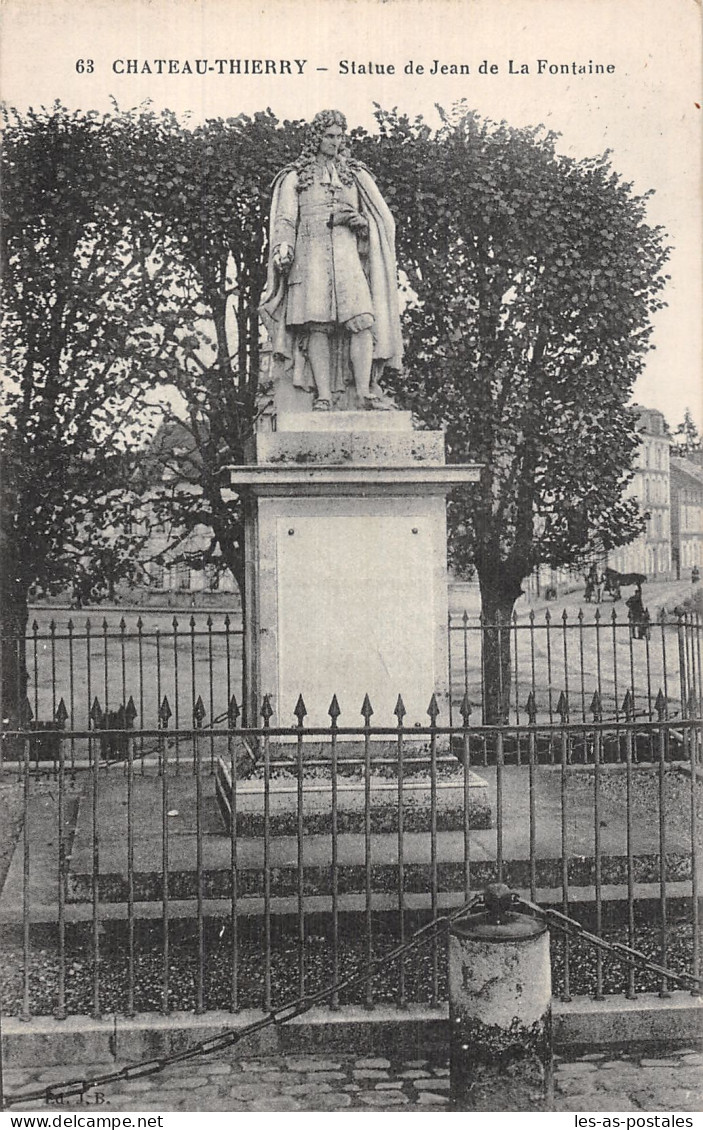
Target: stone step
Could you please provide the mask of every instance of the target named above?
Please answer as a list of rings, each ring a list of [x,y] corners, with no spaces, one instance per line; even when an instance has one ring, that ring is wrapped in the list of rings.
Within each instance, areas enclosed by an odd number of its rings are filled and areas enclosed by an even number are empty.
[[[359,773],[355,778],[338,774],[336,792],[337,833],[364,833],[366,828],[367,802],[371,833],[398,833],[401,812],[404,832],[428,832],[431,827],[433,808],[433,790],[429,772],[425,769],[402,782],[402,805],[397,775],[371,776],[368,790]],[[331,834],[333,827],[333,784],[330,771],[317,767],[315,775],[305,780],[300,794],[296,774],[292,771],[270,780],[268,794],[270,836],[297,835],[300,818],[304,835]],[[464,830],[466,809],[469,829],[487,829],[491,827],[491,812],[486,781],[470,771],[466,789],[462,767],[443,767],[439,770],[434,792],[434,808],[437,831],[460,831]],[[260,778],[236,781],[235,828],[238,837],[263,837],[265,826],[265,782]],[[217,763],[215,782],[217,800],[227,831],[232,827],[232,768],[220,758]]]

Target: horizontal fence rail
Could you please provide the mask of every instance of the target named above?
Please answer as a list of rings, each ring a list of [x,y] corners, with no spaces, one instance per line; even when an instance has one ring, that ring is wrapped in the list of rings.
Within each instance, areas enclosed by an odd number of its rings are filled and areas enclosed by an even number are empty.
[[[148,712],[131,690],[144,676],[139,663],[129,677],[119,632],[120,695],[93,682],[80,710],[58,695],[58,662],[51,717],[39,732],[27,712],[4,736],[3,784],[12,796],[19,835],[0,898],[0,919],[6,929],[5,1007],[22,1015],[155,1010],[271,1007],[339,980],[404,940],[421,921],[462,903],[489,881],[505,881],[524,897],[581,919],[599,935],[641,950],[661,967],[700,976],[699,930],[701,713],[697,640],[687,624],[673,626],[672,640],[687,653],[683,690],[653,684],[646,712],[626,680],[611,711],[605,682],[590,684],[586,712],[580,690],[553,683],[554,705],[545,712],[539,680],[528,683],[519,721],[485,726],[466,689],[445,720],[433,695],[426,727],[406,727],[402,696],[395,705],[396,726],[375,726],[368,696],[354,719],[332,698],[327,727],[308,727],[301,697],[285,726],[266,695],[256,724],[243,727],[233,681],[212,687],[213,625],[205,625],[205,665],[192,664],[187,694],[174,702],[163,677],[150,691],[161,696]],[[577,938],[555,939],[554,982],[562,997],[589,991],[597,1000],[612,992],[670,991],[668,980],[623,969],[603,951],[580,951]],[[399,958],[379,977],[368,976],[354,1002],[436,1005],[446,997],[446,955],[436,938],[418,963]],[[333,1009],[350,1001],[333,991],[327,1004]],[[203,672],[212,698],[199,692]]]

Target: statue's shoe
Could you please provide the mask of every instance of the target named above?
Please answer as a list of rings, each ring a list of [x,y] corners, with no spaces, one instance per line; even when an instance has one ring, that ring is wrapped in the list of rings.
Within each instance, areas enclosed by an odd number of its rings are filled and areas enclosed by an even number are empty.
[[[323,398],[317,398],[313,403],[312,410],[315,412],[331,412],[331,404],[329,399]]]
[[[393,407],[379,396],[375,395],[372,395],[364,397],[364,408],[368,411],[391,411]]]

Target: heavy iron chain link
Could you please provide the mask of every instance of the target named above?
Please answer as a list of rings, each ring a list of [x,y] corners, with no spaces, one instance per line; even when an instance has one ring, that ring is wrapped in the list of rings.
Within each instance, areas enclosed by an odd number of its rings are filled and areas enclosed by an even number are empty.
[[[578,921],[554,909],[543,908],[513,893],[512,904],[517,908],[524,908],[561,932],[581,940],[609,954],[629,966],[645,969],[667,979],[680,984],[687,988],[701,988],[701,980],[692,974],[670,970],[652,961],[639,951],[623,943],[609,941],[589,931]]]
[[[60,1102],[68,1098],[82,1095],[93,1088],[124,1080],[130,1080],[156,1074],[172,1064],[180,1063],[229,1048],[255,1033],[269,1027],[283,1024],[305,1013],[335,993],[367,980],[379,969],[412,951],[428,944],[457,919],[484,904],[484,894],[477,894],[448,914],[441,915],[416,930],[406,942],[386,952],[354,973],[328,984],[324,988],[283,1005],[244,1027],[197,1042],[180,1051],[161,1057],[135,1063],[118,1070],[87,1078],[69,1080],[14,1097],[9,1095],[4,1101],[7,1107],[33,1101]]]
[[[305,1013],[335,993],[367,980],[380,968],[414,950],[428,944],[457,919],[480,907],[500,916],[509,908],[527,911],[561,932],[585,941],[630,966],[646,969],[668,980],[699,989],[702,981],[691,974],[672,971],[652,961],[639,951],[622,943],[611,942],[589,931],[579,922],[556,910],[544,908],[521,897],[503,884],[491,884],[485,893],[479,893],[448,914],[441,915],[416,930],[408,941],[388,951],[357,972],[336,980],[314,993],[306,995],[272,1010],[263,1017],[236,1031],[231,1031],[197,1042],[178,1052],[126,1066],[119,1070],[87,1078],[69,1080],[14,1097],[10,1096],[5,1099],[6,1107],[32,1101],[60,1102],[68,1098],[82,1095],[95,1087],[157,1074],[168,1066],[187,1061],[232,1047],[249,1036],[266,1028],[283,1024]]]

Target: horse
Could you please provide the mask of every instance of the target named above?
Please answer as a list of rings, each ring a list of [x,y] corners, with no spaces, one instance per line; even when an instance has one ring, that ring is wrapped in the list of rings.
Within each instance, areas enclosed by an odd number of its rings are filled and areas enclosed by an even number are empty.
[[[617,571],[606,567],[604,571],[605,579],[605,591],[611,595],[614,601],[620,600],[621,595],[621,587],[632,585],[640,586],[646,582],[646,575],[639,573],[620,573]]]

